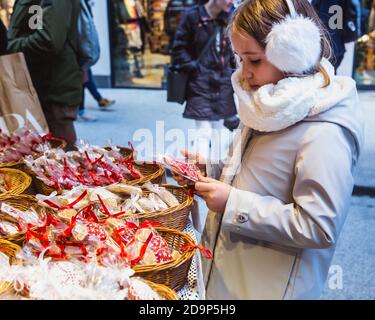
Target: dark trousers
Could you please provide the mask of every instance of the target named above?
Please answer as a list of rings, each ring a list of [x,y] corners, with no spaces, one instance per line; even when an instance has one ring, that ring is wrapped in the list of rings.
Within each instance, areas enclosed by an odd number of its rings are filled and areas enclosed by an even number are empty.
[[[46,103],[42,105],[49,129],[53,136],[66,140],[67,145],[66,149],[69,151],[75,149],[74,145],[77,139],[74,122],[77,118],[78,110],[78,106],[72,106],[62,105],[54,103]]]
[[[90,68],[87,72],[88,79],[83,85],[83,89],[87,88],[96,101],[98,101],[99,102],[102,98],[97,88],[97,86],[91,70]],[[80,113],[84,111],[85,95],[85,90],[83,90],[82,98],[82,102],[79,108],[79,111]]]

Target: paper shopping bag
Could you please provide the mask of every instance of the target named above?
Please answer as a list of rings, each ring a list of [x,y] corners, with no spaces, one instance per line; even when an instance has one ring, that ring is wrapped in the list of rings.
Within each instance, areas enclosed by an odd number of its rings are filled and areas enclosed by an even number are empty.
[[[26,127],[35,131],[42,135],[49,131],[47,123],[39,100],[31,79],[23,53],[17,53],[0,57],[0,128],[4,133],[8,134],[22,127]]]

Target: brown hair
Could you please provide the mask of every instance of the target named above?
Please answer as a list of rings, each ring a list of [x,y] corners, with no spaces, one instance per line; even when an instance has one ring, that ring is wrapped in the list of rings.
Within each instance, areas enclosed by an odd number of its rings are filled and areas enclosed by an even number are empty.
[[[233,15],[228,27],[229,33],[236,31],[246,36],[250,36],[257,40],[262,47],[266,48],[266,39],[272,28],[275,23],[280,23],[290,12],[287,4],[285,0],[246,0],[242,2]],[[292,0],[298,14],[309,18],[317,24],[321,32],[321,58],[330,58],[332,52],[329,39],[329,34],[314,9],[308,1],[309,0]],[[314,74],[319,71],[323,74],[325,82],[324,86],[328,86],[330,83],[330,79],[327,72],[320,63],[316,67],[303,74]]]

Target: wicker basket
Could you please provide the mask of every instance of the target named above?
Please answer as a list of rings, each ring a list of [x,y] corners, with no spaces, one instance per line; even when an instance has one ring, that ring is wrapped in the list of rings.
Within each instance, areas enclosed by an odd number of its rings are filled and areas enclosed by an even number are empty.
[[[124,182],[131,185],[141,184],[150,181],[153,183],[159,184],[163,182],[164,178],[164,174],[165,172],[163,166],[157,163],[147,162],[135,162],[134,167],[137,170],[142,174],[142,178],[126,181]],[[33,181],[35,188],[38,193],[46,195],[50,195],[53,192],[57,190],[47,185],[42,181],[36,177],[36,175],[32,173]]]
[[[34,174],[32,176],[33,180],[33,184],[35,188],[35,192],[38,194],[49,195],[53,192],[56,191],[55,189],[51,187],[46,184],[41,180]],[[58,191],[58,195],[59,194],[61,194],[61,191]]]
[[[156,184],[160,184],[164,182],[164,178],[165,171],[163,166],[159,163],[155,162],[135,161],[133,165],[135,170],[136,169],[141,173],[142,177],[137,179],[127,181],[127,184],[132,185],[141,184],[146,182],[149,181]]]
[[[18,169],[25,172],[29,173],[28,170],[27,166],[23,163],[23,158],[19,159],[21,160],[3,163],[0,163],[0,168],[11,168]],[[64,149],[66,146],[66,142],[62,139],[56,138],[52,138],[54,139],[47,139],[51,146],[51,148],[60,148]],[[41,153],[38,153],[32,156],[35,159],[41,156]]]
[[[14,197],[13,197],[2,200],[2,201],[11,206],[22,211],[24,211],[29,210],[31,207],[36,208],[34,209],[41,207],[33,196],[25,195],[19,195]],[[19,244],[23,244],[21,243],[25,240],[26,232],[22,232],[17,234],[9,236],[0,236],[0,240],[4,240]],[[14,218],[6,216],[1,216],[0,215],[1,219],[6,220],[12,222],[16,222]]]
[[[0,239],[0,252],[1,252],[7,255],[11,260],[11,264],[15,257],[16,253],[21,249],[19,246],[11,242],[4,240]],[[2,282],[0,279],[0,296],[13,290],[13,283],[9,282]],[[0,277],[1,279],[1,274]]]
[[[163,227],[172,229],[176,229],[180,231],[184,230],[187,224],[192,205],[194,200],[192,196],[189,195],[188,191],[184,188],[176,186],[170,185],[161,185],[173,194],[174,194],[179,201],[180,205],[175,207],[169,208],[161,211],[139,215],[137,216],[140,222],[141,223],[145,221],[159,222]],[[148,190],[142,190],[146,195],[150,193]]]
[[[159,227],[156,229],[159,233],[173,249],[179,252],[180,256],[176,259],[165,263],[153,265],[137,265],[132,267],[135,272],[135,275],[158,284],[162,284],[177,291],[181,289],[186,284],[189,270],[195,250],[187,251],[182,251],[180,247],[187,245],[195,246],[196,245],[193,239],[188,235],[177,230]]]
[[[121,155],[123,156],[124,160],[128,160],[134,158],[135,155],[133,150],[131,149],[130,148],[117,146],[117,147],[120,151]],[[111,147],[104,147],[104,149],[108,151],[111,150]]]
[[[27,189],[28,189],[31,184],[32,180],[30,176],[20,170],[8,168],[1,168],[0,170],[0,174],[4,174],[6,175],[10,185],[10,190],[1,194],[0,195],[0,200],[2,200],[9,197],[21,194]]]
[[[160,295],[163,299],[168,300],[179,300],[179,298],[174,290],[166,286],[161,284],[157,284],[150,281],[144,280],[150,287]]]

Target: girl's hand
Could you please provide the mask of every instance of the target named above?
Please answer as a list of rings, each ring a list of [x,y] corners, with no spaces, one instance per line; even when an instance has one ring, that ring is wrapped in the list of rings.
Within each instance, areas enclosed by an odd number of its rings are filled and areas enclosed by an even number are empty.
[[[208,208],[213,211],[220,214],[224,213],[229,195],[231,191],[232,186],[211,178],[207,178],[200,175],[199,178],[199,182],[195,183],[195,188],[199,195],[204,199],[206,203]]]
[[[190,163],[194,163],[197,166],[201,173],[201,175],[206,176],[206,159],[205,159],[201,156],[200,155],[195,153],[191,153],[184,149],[180,151],[182,152],[181,153]],[[184,186],[189,185],[193,187],[195,183],[192,181],[183,177],[172,172],[172,177],[179,185]]]

